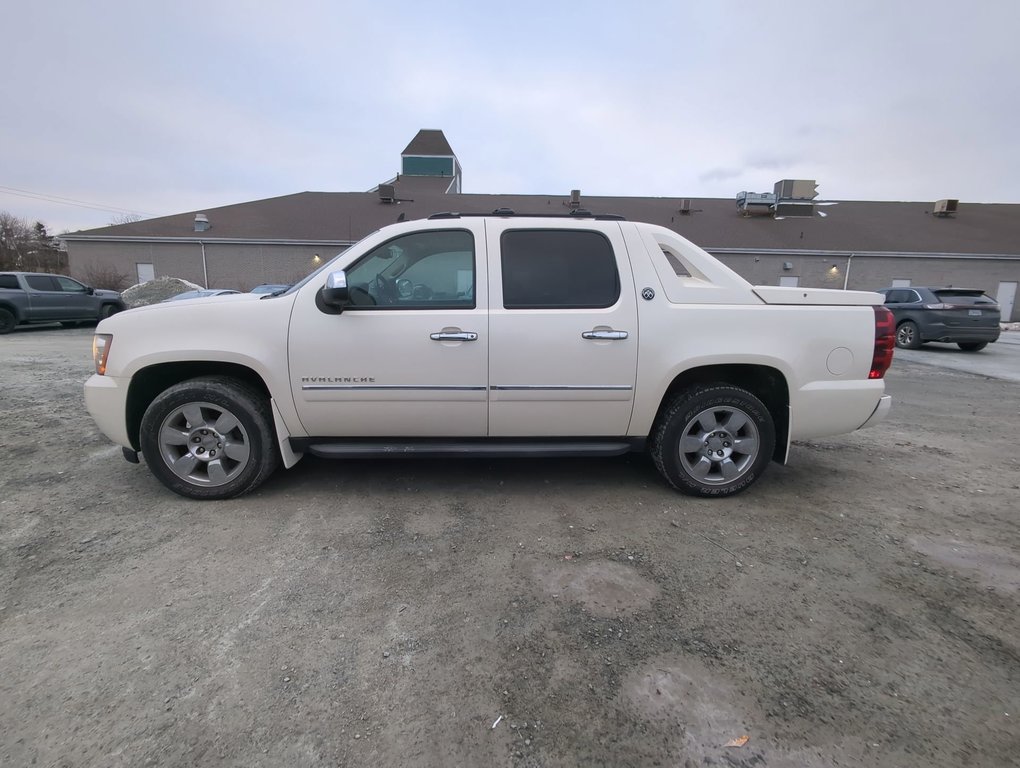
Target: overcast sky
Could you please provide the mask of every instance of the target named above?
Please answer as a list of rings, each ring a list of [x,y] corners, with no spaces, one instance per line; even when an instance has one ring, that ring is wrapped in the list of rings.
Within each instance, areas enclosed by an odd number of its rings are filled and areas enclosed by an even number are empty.
[[[400,152],[420,128],[442,128],[464,168],[464,192],[624,195],[733,197],[740,190],[769,191],[778,178],[816,178],[822,199],[927,200],[950,197],[972,202],[1020,202],[1020,1],[764,2],[613,2],[260,2],[22,2],[5,7],[0,119],[0,208],[56,231],[104,226],[120,212],[165,215],[304,191],[364,191],[396,174]],[[24,192],[88,203],[102,210],[43,201]]]

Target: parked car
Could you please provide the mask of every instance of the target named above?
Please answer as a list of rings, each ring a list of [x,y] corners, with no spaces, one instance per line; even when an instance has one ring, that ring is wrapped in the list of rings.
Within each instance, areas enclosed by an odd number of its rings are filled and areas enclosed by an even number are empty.
[[[262,284],[252,289],[249,293],[260,294],[281,293],[289,289],[292,285],[288,284]]]
[[[232,289],[199,289],[184,292],[175,295],[167,299],[164,299],[162,303],[170,302],[174,301],[225,295],[236,294],[240,292]]]
[[[444,214],[381,228],[282,295],[242,296],[142,307],[100,323],[94,341],[95,374],[85,385],[85,404],[101,430],[135,463],[141,450],[149,469],[172,491],[196,499],[223,499],[255,489],[281,464],[292,467],[304,453],[333,458],[609,455],[648,450],[667,483],[688,494],[719,498],[751,486],[772,460],[786,463],[791,441],[845,433],[882,421],[892,404],[882,381],[895,349],[893,317],[878,293],[751,285],[706,252],[667,228],[586,213],[533,217],[502,209],[492,215]]]
[[[18,272],[2,272],[0,276],[0,334],[9,333],[20,323],[48,323],[59,322],[68,327],[76,325],[80,322],[101,320],[127,308],[118,292],[94,288],[67,276],[42,273]]]
[[[979,289],[915,287],[889,287],[879,291],[885,298],[885,304],[893,313],[896,324],[896,341],[898,348],[915,349],[928,342],[956,343],[963,351],[978,351],[998,339],[1000,332],[1000,310],[997,302]]]

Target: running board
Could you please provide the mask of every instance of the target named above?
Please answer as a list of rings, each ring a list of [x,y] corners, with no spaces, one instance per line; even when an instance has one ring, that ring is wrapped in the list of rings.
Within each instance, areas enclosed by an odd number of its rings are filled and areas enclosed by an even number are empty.
[[[472,440],[443,439],[439,440],[415,440],[411,439],[387,441],[375,440],[327,440],[320,438],[290,438],[291,446],[295,452],[305,452],[318,457],[343,459],[362,458],[370,459],[377,458],[429,457],[434,458],[494,458],[525,457],[536,458],[566,456],[616,456],[644,449],[645,439],[593,440],[589,439],[561,440],[518,440],[514,439]]]

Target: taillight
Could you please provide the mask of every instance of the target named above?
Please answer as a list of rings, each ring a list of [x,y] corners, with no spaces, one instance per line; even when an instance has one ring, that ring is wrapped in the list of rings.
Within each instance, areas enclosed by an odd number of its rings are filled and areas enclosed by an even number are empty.
[[[879,305],[873,307],[875,316],[875,339],[872,363],[868,379],[881,379],[889,368],[892,362],[895,345],[895,322],[893,314],[887,307]]]
[[[945,310],[957,308],[953,305],[942,303],[934,303],[932,304],[924,304],[922,308],[929,310]]]

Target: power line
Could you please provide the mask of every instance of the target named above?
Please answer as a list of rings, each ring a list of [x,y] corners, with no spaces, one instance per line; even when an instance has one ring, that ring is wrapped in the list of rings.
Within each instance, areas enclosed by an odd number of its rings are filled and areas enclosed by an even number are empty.
[[[34,192],[27,190],[0,185],[0,193],[64,205],[79,207],[109,213],[118,213],[148,216],[154,216],[154,214],[113,206],[105,206],[101,204],[41,193]]]

